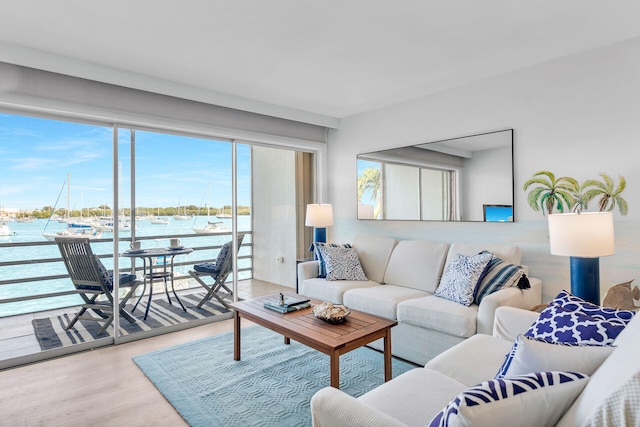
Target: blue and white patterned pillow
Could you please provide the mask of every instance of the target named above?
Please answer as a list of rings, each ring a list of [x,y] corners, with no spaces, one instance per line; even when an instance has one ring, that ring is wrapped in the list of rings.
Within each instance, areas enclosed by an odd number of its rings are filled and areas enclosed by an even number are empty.
[[[314,252],[315,257],[318,261],[319,273],[317,277],[322,278],[326,278],[326,263],[324,259],[320,250],[320,247],[326,247],[324,246],[334,247],[338,247],[349,248],[353,247],[348,243],[342,244],[319,242],[313,242],[312,245]]]
[[[605,308],[587,302],[564,291],[542,311],[537,319],[525,334],[525,336],[552,343],[565,343],[575,345],[612,345],[615,339],[631,320],[635,313],[630,311]]]
[[[468,306],[473,302],[474,292],[479,281],[492,257],[492,253],[484,252],[470,257],[459,253],[455,254],[453,258],[446,268],[439,285],[434,294],[436,296]]]
[[[362,268],[355,248],[348,248],[336,246],[318,246],[326,266],[326,280],[334,281],[337,280],[347,280],[364,281],[368,280]]]
[[[474,302],[479,305],[483,298],[501,289],[509,287],[516,286],[521,289],[526,289],[530,287],[529,282],[524,273],[522,266],[509,263],[493,255],[484,273],[480,279],[474,293]],[[483,253],[491,253],[484,250]]]
[[[484,382],[464,391],[457,396],[429,422],[428,427],[477,426],[521,426],[554,425],[573,402],[575,398],[582,390],[586,384],[588,376],[580,373],[548,371],[523,375],[507,379],[496,379]]]

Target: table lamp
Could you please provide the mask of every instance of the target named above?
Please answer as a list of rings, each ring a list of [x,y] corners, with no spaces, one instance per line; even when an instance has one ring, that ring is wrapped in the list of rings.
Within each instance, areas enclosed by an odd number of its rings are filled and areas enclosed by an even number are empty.
[[[581,213],[549,214],[548,221],[551,254],[570,257],[571,293],[585,300],[600,305],[599,257],[612,255],[615,253],[613,217],[611,212],[586,212]]]
[[[333,214],[333,209],[331,204],[307,204],[306,217],[305,225],[314,227],[314,242],[322,242],[326,243],[326,227],[334,225]]]

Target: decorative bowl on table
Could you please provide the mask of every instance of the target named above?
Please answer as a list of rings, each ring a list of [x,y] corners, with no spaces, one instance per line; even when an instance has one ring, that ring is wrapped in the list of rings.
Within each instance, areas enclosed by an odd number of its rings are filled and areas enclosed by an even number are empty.
[[[332,324],[338,324],[344,322],[344,321],[350,313],[349,309],[343,305],[336,304],[325,302],[313,307],[313,314],[319,319],[327,323]]]

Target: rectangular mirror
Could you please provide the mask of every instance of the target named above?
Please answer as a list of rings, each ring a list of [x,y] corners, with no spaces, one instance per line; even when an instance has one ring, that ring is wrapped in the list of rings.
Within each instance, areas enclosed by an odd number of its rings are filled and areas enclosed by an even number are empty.
[[[514,192],[513,171],[513,128],[386,150],[357,155],[357,185],[358,219],[393,220],[468,221],[514,222],[513,209]]]

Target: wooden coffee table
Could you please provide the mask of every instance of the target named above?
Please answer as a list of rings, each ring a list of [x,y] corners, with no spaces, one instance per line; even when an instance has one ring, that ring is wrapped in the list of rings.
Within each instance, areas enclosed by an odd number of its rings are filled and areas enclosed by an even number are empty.
[[[339,388],[339,359],[341,355],[372,342],[380,338],[384,338],[384,380],[388,381],[392,378],[391,347],[391,327],[397,325],[396,321],[353,310],[343,323],[336,325],[328,324],[316,318],[311,309],[321,301],[311,301],[312,307],[288,313],[284,314],[266,308],[262,305],[265,299],[275,299],[278,295],[272,295],[242,301],[231,304],[234,311],[234,360],[240,360],[241,346],[241,318],[245,318],[253,322],[283,335],[285,344],[289,344],[292,339],[330,356],[330,383],[332,387]],[[293,293],[284,293],[288,296],[300,297]]]

